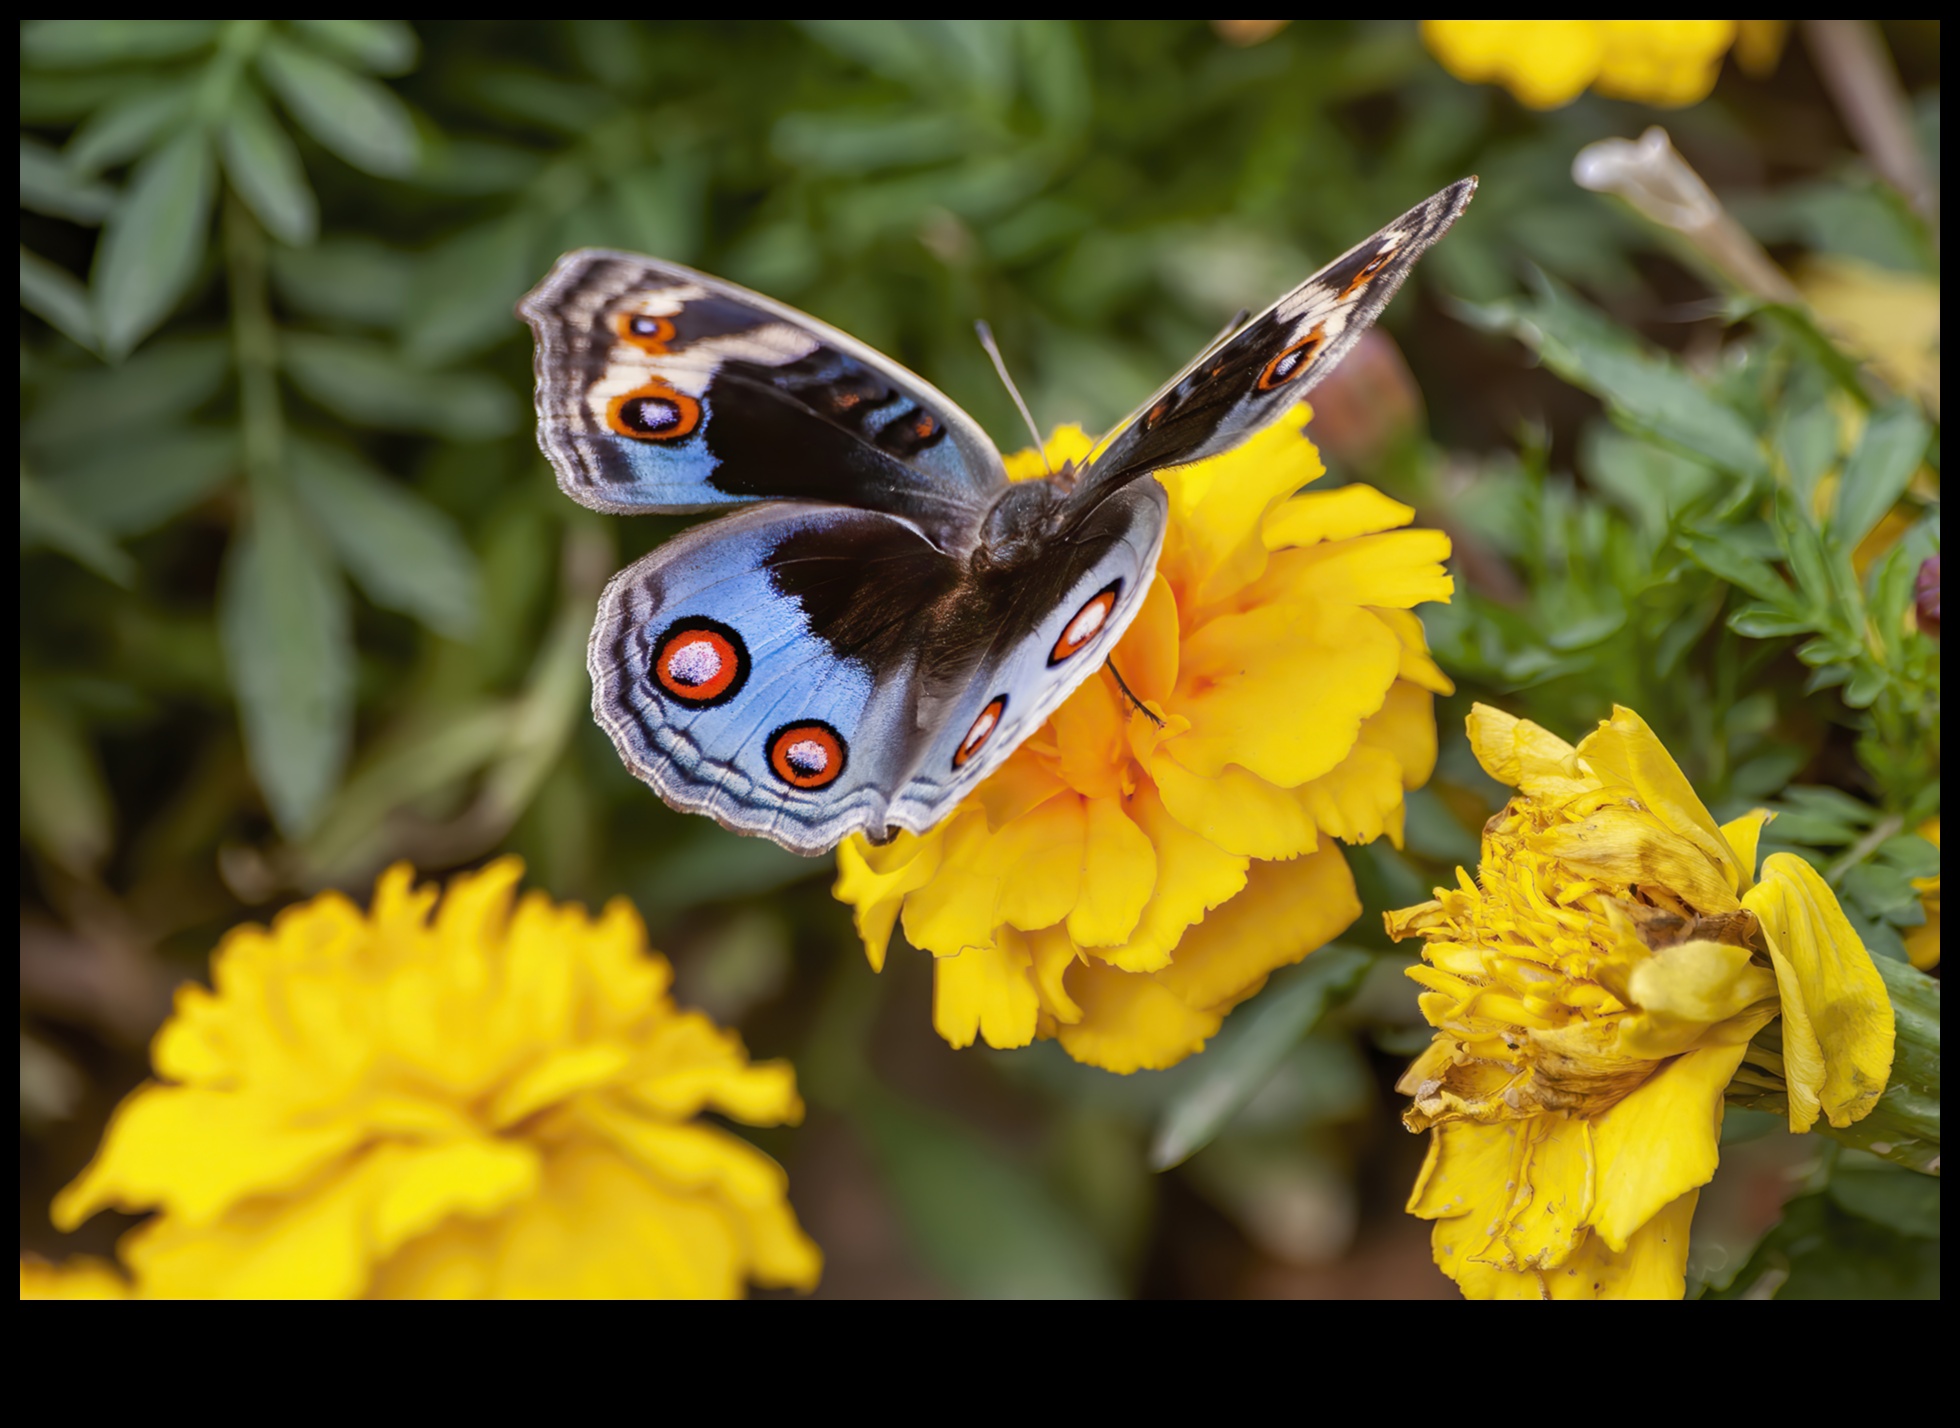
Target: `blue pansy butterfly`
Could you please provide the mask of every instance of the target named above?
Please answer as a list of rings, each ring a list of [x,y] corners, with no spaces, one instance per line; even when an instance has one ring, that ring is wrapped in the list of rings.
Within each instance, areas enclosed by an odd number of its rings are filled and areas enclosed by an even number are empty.
[[[1422,252],[1462,213],[1476,187],[1468,178],[1430,198],[1330,263],[1258,317],[1224,334],[1095,448],[1088,460],[1038,480],[1009,483],[999,454],[979,426],[935,388],[865,345],[785,305],[684,267],[629,253],[586,249],[566,255],[518,307],[535,332],[539,441],[567,495],[600,512],[731,512],[690,529],[615,576],[602,595],[589,648],[594,713],[630,769],[671,804],[812,855],[861,830],[876,841],[938,822],[1105,660],[1147,594],[1167,520],[1167,495],[1152,472],[1225,452],[1283,413],[1329,372],[1384,307]]]

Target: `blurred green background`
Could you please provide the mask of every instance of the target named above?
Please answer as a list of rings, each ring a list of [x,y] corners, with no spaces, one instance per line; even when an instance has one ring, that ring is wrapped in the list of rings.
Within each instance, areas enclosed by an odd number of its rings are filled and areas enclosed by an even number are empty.
[[[1939,872],[1920,827],[1938,816],[1938,645],[1909,635],[1915,572],[1938,548],[1938,353],[1849,349],[1826,311],[1938,311],[1937,194],[1906,195],[1874,165],[1800,34],[1759,77],[1726,66],[1709,100],[1668,114],[1591,95],[1547,114],[1445,73],[1410,22],[1300,22],[1258,35],[1195,22],[724,23],[34,22],[21,30],[21,1241],[44,1254],[106,1248],[127,1218],[56,1237],[44,1207],[89,1155],[113,1104],[145,1074],[147,1037],[226,928],[324,885],[355,891],[402,857],[430,876],[509,850],[558,898],[631,897],[678,968],[680,997],[739,1027],[756,1055],[794,1057],[814,1112],[804,1128],[755,1136],[790,1168],[793,1203],[829,1257],[823,1294],[1453,1295],[1402,1205],[1423,1145],[1399,1128],[1392,1080],[1427,1036],[1378,917],[1449,879],[1499,798],[1459,738],[1470,699],[1494,699],[1575,739],[1619,700],[1644,713],[1722,816],[1775,797],[1789,814],[1770,831],[1826,865],[1875,953],[1896,959],[1925,916],[1910,880]],[[831,867],[672,813],[626,774],[589,716],[583,645],[602,581],[683,523],[599,518],[561,498],[531,436],[529,343],[511,304],[572,246],[634,248],[701,267],[805,308],[925,373],[1014,450],[1026,440],[971,326],[988,319],[1039,421],[1113,422],[1243,307],[1259,307],[1415,201],[1468,172],[1483,178],[1470,212],[1314,404],[1330,480],[1378,483],[1457,541],[1458,602],[1427,621],[1459,696],[1438,703],[1443,764],[1410,808],[1409,847],[1350,850],[1368,909],[1351,934],[1236,1013],[1214,1049],[1173,1071],[1120,1078],[1071,1064],[1055,1047],[952,1053],[930,1031],[930,967],[911,953],[874,978],[829,887]],[[1657,122],[1808,298],[1782,307],[1737,290],[1686,243],[1570,177],[1580,147]],[[1691,1285],[1726,1284],[1821,1154],[1741,1113],[1697,1224]],[[1926,173],[1939,173],[1939,26],[1882,28]],[[1867,1255],[1884,1270],[1924,1259],[1919,1242]]]

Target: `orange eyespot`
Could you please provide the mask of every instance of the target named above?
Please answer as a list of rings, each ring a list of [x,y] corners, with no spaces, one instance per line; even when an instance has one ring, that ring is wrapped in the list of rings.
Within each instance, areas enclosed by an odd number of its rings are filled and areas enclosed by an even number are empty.
[[[1002,694],[994,697],[985,707],[970,727],[956,751],[952,762],[955,769],[963,767],[989,740],[998,727],[1008,702],[1007,696]]]
[[[1343,300],[1351,297],[1366,287],[1370,281],[1384,269],[1393,257],[1395,252],[1394,248],[1388,248],[1378,254],[1366,264],[1344,288],[1341,294]]]
[[[664,441],[681,439],[693,432],[700,423],[701,405],[695,398],[679,392],[664,383],[655,381],[612,399],[608,407],[608,424],[615,433],[632,438]]]
[[[1119,579],[1088,600],[1067,622],[1048,659],[1048,667],[1054,667],[1076,654],[1093,641],[1108,623],[1122,589],[1123,582]]]
[[[663,692],[690,707],[712,707],[732,699],[748,678],[750,662],[742,637],[729,626],[701,617],[689,617],[672,623],[660,638],[651,671]]]
[[[645,314],[628,312],[617,315],[617,331],[623,340],[653,354],[664,354],[675,333],[674,325],[666,318]]]
[[[1263,371],[1256,384],[1258,391],[1271,391],[1302,376],[1310,367],[1325,339],[1324,323],[1318,325],[1305,337],[1297,341],[1272,359]]]
[[[784,726],[771,735],[768,745],[769,762],[776,775],[794,787],[814,790],[833,784],[844,771],[847,761],[847,746],[835,729],[819,721],[805,721]]]

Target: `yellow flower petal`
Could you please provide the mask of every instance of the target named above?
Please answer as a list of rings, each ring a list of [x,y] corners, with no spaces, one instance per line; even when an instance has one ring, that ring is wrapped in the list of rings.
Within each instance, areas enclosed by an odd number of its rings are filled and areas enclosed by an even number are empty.
[[[131,1298],[131,1287],[109,1262],[93,1256],[75,1256],[57,1265],[23,1254],[20,1260],[20,1300],[118,1300]]]
[[[1561,1270],[1542,1275],[1545,1299],[1680,1300],[1685,1292],[1685,1268],[1690,1241],[1690,1229],[1699,1194],[1697,1188],[1658,1211],[1631,1236],[1623,1252],[1614,1252],[1599,1235],[1591,1235]]]
[[[1249,859],[1227,851],[1195,833],[1169,814],[1153,785],[1142,787],[1129,805],[1129,813],[1150,840],[1156,855],[1157,876],[1152,893],[1127,944],[1097,955],[1126,972],[1153,972],[1167,965],[1186,930],[1245,888]]]
[[[1601,882],[1666,888],[1703,914],[1731,912],[1739,907],[1728,870],[1711,862],[1698,842],[1687,839],[1649,813],[1615,803],[1601,808],[1582,821],[1558,824],[1530,838],[1530,846]]]
[[[1138,699],[1162,705],[1176,687],[1179,663],[1179,616],[1175,593],[1161,573],[1155,574],[1145,602],[1121,641],[1112,661]]]
[[[1743,1045],[1778,1012],[1778,988],[1774,972],[1752,965],[1749,947],[1698,940],[1660,950],[1634,968],[1628,992],[1638,1010],[1618,1023],[1617,1051],[1628,1058],[1658,1060],[1706,1045]]]
[[[974,1044],[976,1037],[984,1037],[988,1045],[1000,1049],[1029,1045],[1036,1035],[1037,991],[1031,974],[1032,958],[1026,938],[1010,929],[1001,929],[996,945],[970,946],[958,954],[934,959],[933,1022],[935,1029],[955,1050]]]
[[[882,969],[890,938],[907,895],[926,883],[937,869],[940,855],[939,843],[919,840],[916,835],[902,833],[890,847],[911,855],[888,871],[881,871],[874,860],[875,850],[859,836],[847,840],[838,848],[839,876],[834,891],[837,898],[853,905],[855,923],[874,972]]]
[[[1271,972],[1302,959],[1343,932],[1360,915],[1360,903],[1346,859],[1332,846],[1292,863],[1254,862],[1249,869],[1245,890],[1188,931],[1172,964],[1152,976],[1192,1008],[1223,1010],[1255,992]]]
[[[1121,972],[1099,961],[1071,966],[1065,975],[1070,993],[1084,1014],[1078,1024],[1057,1026],[1057,1037],[1074,1060],[1120,1074],[1168,1067],[1201,1050],[1223,1021],[1219,1014],[1194,1009],[1151,977]]]
[[[1192,728],[1174,741],[1174,755],[1184,768],[1210,778],[1234,763],[1285,789],[1331,771],[1354,745],[1363,720],[1379,710],[1400,664],[1400,641],[1365,609],[1321,606],[1311,618],[1291,605],[1264,605],[1245,613],[1218,618],[1188,638],[1183,651],[1176,708],[1191,719]]]
[[[1479,763],[1491,777],[1511,787],[1533,792],[1526,784],[1527,776],[1552,774],[1572,781],[1580,778],[1573,747],[1540,726],[1485,704],[1476,703],[1466,721],[1466,732]]]
[[[309,1125],[292,1123],[284,1107],[258,1096],[147,1084],[131,1094],[111,1117],[114,1129],[83,1173],[55,1197],[50,1214],[57,1228],[70,1231],[99,1210],[113,1207],[136,1211],[160,1204],[191,1225],[209,1224],[240,1198],[289,1191],[362,1142],[368,1133],[356,1119],[335,1117]]]
[[[1415,517],[1415,510],[1364,484],[1352,484],[1329,491],[1302,493],[1276,506],[1265,519],[1263,536],[1269,550],[1312,545],[1322,541],[1339,541],[1405,526]]]
[[[1642,803],[1674,832],[1691,841],[1722,872],[1730,894],[1740,891],[1743,881],[1730,845],[1674,759],[1636,712],[1616,705],[1612,717],[1579,744],[1578,754],[1603,780],[1633,788]]]
[[[1148,767],[1166,809],[1183,825],[1233,856],[1280,860],[1313,851],[1319,844],[1319,829],[1293,790],[1282,789],[1241,768],[1229,765],[1210,777],[1186,769],[1170,750],[1161,747],[1149,757]]]
[[[1771,810],[1756,809],[1721,826],[1720,831],[1734,857],[1739,876],[1739,893],[1754,885],[1757,853],[1762,828],[1775,816]]]
[[[1172,552],[1172,583],[1191,592],[1193,605],[1201,609],[1215,604],[1258,578],[1266,568],[1267,550],[1261,534],[1267,511],[1325,473],[1314,444],[1299,438],[1312,413],[1303,405],[1252,437],[1230,457],[1229,474],[1221,462],[1203,462],[1158,473],[1170,496],[1172,526],[1178,537],[1178,548]]]
[[[1808,1130],[1821,1110],[1834,1127],[1849,1126],[1869,1113],[1884,1090],[1892,1066],[1895,1031],[1891,1002],[1878,972],[1827,883],[1804,859],[1780,852],[1765,860],[1761,880],[1743,899],[1761,923],[1782,993],[1783,1049],[1792,1131]]]
[[[1081,871],[1081,892],[1067,920],[1069,934],[1079,947],[1091,948],[1118,947],[1129,940],[1157,883],[1157,855],[1150,839],[1127,814],[1120,802],[1112,798],[1087,800]]]
[[[1642,1085],[1594,1121],[1595,1148],[1601,1166],[1597,1203],[1590,1222],[1607,1247],[1617,1253],[1625,1251],[1636,1232],[1665,1207],[1688,1191],[1707,1183],[1716,1168],[1724,1092],[1746,1050],[1746,1042],[1691,1052],[1671,1060]]]

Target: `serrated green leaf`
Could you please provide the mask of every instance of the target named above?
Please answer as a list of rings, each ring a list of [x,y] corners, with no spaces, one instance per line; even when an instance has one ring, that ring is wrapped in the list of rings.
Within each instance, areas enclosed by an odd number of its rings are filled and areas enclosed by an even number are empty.
[[[342,58],[371,72],[391,76],[403,74],[413,69],[419,56],[419,43],[412,27],[404,21],[365,19],[299,19],[292,22],[300,33],[332,50]]]
[[[102,530],[117,538],[138,535],[157,529],[200,503],[240,469],[235,431],[176,428],[150,432],[141,443],[124,450],[104,449],[80,464],[63,470],[53,485],[67,505]]]
[[[20,304],[85,349],[94,352],[96,345],[93,319],[86,288],[68,271],[33,253],[23,246],[20,250]]]
[[[289,496],[267,481],[253,489],[250,515],[228,550],[219,593],[220,630],[243,729],[247,759],[275,822],[288,837],[301,837],[313,826],[334,790],[347,757],[352,727],[354,656],[346,595],[338,572],[305,525]]]
[[[23,25],[20,40],[22,60],[42,68],[82,68],[133,61],[165,59],[192,53],[209,45],[219,31],[217,21],[149,19],[33,20]]]
[[[190,81],[174,81],[126,92],[97,110],[81,124],[61,154],[65,163],[78,177],[92,177],[105,169],[124,162],[151,148],[155,142],[189,117],[197,90]]]
[[[120,361],[176,307],[196,275],[206,247],[215,177],[213,155],[204,134],[186,132],[141,162],[107,221],[94,264],[91,287],[96,326],[105,354]]]
[[[1228,1045],[1215,1049],[1201,1062],[1196,1076],[1168,1105],[1152,1142],[1149,1159],[1153,1169],[1164,1170],[1183,1162],[1211,1141],[1269,1080],[1278,1066],[1327,1010],[1357,986],[1370,961],[1366,953],[1336,945],[1322,948],[1247,1011]]]
[[[480,607],[480,578],[473,555],[448,516],[349,453],[311,443],[297,443],[289,452],[289,469],[302,504],[327,535],[343,564],[374,603],[409,615],[452,639],[467,639],[475,627]]]
[[[421,431],[462,439],[479,439],[504,435],[516,428],[516,408],[510,392],[492,377],[476,371],[430,372],[408,364],[391,349],[370,342],[295,332],[286,337],[282,350],[283,363],[297,386],[325,408],[350,421],[386,429]]]
[[[288,245],[303,246],[312,242],[318,230],[318,206],[296,147],[258,95],[248,87],[240,87],[219,131],[225,170],[231,185],[269,233]]]
[[[355,167],[382,177],[401,177],[413,172],[419,157],[420,143],[411,114],[395,93],[376,82],[275,36],[267,42],[259,57],[261,71],[298,123],[320,144]]]
[[[89,873],[98,867],[112,845],[114,812],[93,747],[75,715],[52,702],[32,682],[22,681],[19,692],[19,794],[21,837],[45,856],[72,873]]]
[[[1832,534],[1847,547],[1857,546],[1904,492],[1925,453],[1932,430],[1913,403],[1902,399],[1872,414],[1859,441],[1844,466],[1840,482]]]
[[[21,470],[18,526],[21,549],[25,550],[43,546],[61,552],[112,583],[126,587],[132,583],[135,565],[127,553],[118,548],[110,536],[64,504],[58,493]]]
[[[98,224],[112,208],[117,194],[111,186],[75,172],[55,150],[23,135],[19,143],[19,205],[32,211],[88,225]]]

